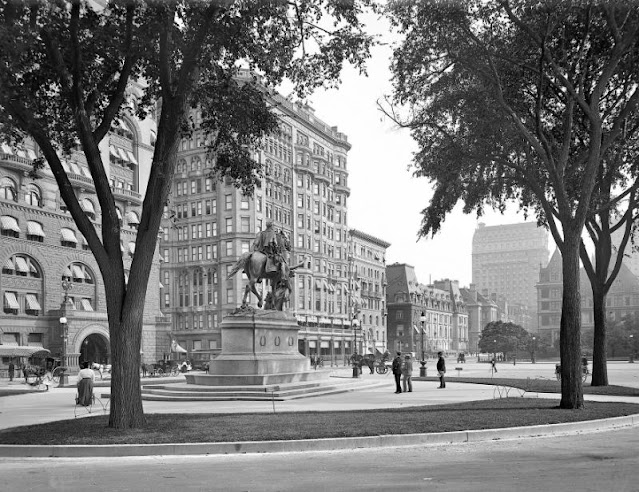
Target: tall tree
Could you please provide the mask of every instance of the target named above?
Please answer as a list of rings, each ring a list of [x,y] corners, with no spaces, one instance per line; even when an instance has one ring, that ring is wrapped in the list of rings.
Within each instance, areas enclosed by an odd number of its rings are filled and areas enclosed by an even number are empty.
[[[589,279],[593,296],[593,316],[594,324],[592,374],[592,386],[608,386],[607,363],[607,348],[606,297],[621,268],[626,249],[633,247],[632,237],[635,229],[639,203],[639,189],[637,149],[638,124],[631,122],[627,119],[624,123],[624,129],[621,139],[621,144],[613,145],[602,161],[599,178],[593,194],[592,213],[587,219],[585,226],[594,246],[594,263],[583,242],[580,248],[581,259]],[[614,246],[612,239],[614,232],[620,238]]]
[[[222,0],[117,0],[106,2],[71,0],[1,0],[0,13],[0,135],[14,141],[29,137],[39,146],[45,162],[35,162],[36,166],[49,165],[64,201],[94,255],[104,280],[113,369],[109,426],[119,428],[140,427],[144,422],[138,370],[145,295],[163,209],[169,198],[179,141],[194,128],[188,117],[190,107],[202,107],[203,127],[211,142],[209,149],[218,175],[229,177],[249,195],[261,176],[261,166],[251,158],[251,150],[264,134],[276,130],[276,120],[258,84],[236,82],[237,68],[242,65],[262,75],[268,87],[288,76],[302,96],[318,86],[336,84],[343,62],[350,62],[362,70],[372,41],[357,18],[369,0],[346,2],[338,0],[244,1]],[[135,254],[126,284],[120,247],[120,228],[115,203],[98,147],[115,121],[124,111],[125,92],[131,80],[141,80],[146,88],[136,116],[143,118],[153,103],[161,102],[155,147],[136,241]],[[101,233],[84,214],[59,157],[79,147],[85,155],[101,210]]]
[[[401,122],[410,128],[420,148],[414,157],[415,175],[431,178],[435,188],[420,229],[420,236],[435,234],[457,202],[463,199],[465,213],[476,210],[479,216],[487,205],[503,210],[509,201],[517,201],[525,214],[536,214],[539,223],[546,224],[561,252],[564,283],[560,332],[560,353],[562,364],[562,409],[583,407],[580,352],[579,253],[584,226],[591,214],[591,201],[600,173],[601,161],[612,145],[621,145],[624,121],[637,113],[639,75],[633,67],[639,60],[639,17],[636,7],[628,3],[588,3],[491,0],[467,2],[392,2],[389,7],[391,18],[405,38],[395,52],[392,68],[395,82],[394,104],[408,106],[411,114]]]

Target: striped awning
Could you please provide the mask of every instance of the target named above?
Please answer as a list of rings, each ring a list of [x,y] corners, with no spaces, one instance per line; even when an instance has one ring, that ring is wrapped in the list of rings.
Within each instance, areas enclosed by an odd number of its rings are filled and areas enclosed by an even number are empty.
[[[36,159],[37,157],[34,150],[29,148],[27,149],[26,150],[27,154],[30,159]]]
[[[129,242],[128,244],[128,248],[129,254],[134,255],[135,253],[135,242]]]
[[[120,157],[118,153],[116,148],[112,145],[109,146],[110,155],[117,158],[121,158]]]
[[[137,160],[131,151],[127,150],[126,149],[126,154],[128,158],[129,162],[130,162],[135,165],[138,165],[138,161]]]
[[[5,301],[9,307],[10,309],[14,309],[18,310],[20,306],[17,300],[15,293],[11,292],[5,292],[4,295]]]
[[[5,143],[0,143],[0,149],[3,153],[12,155],[13,153],[13,151],[9,145]]]
[[[117,150],[119,157],[123,160],[127,162],[129,161],[129,159],[124,149],[118,147]]]
[[[315,283],[315,287],[317,290],[321,290],[322,286],[321,281],[318,279],[316,279]]]
[[[327,282],[325,281],[327,280],[322,279],[322,284],[325,290],[329,290],[329,287]]]
[[[129,211],[126,216],[127,218],[127,222],[130,224],[138,224],[140,223],[139,218],[137,213],[133,211]]]
[[[61,164],[65,172],[71,172],[71,169],[68,162],[65,160],[61,159]]]
[[[73,277],[79,279],[84,279],[85,277],[83,270],[80,266],[76,265],[72,265],[73,273]]]
[[[36,236],[45,237],[45,233],[44,232],[41,224],[37,222],[33,221],[28,221],[27,224],[27,234],[29,235]]]
[[[25,296],[26,298],[26,302],[29,310],[41,310],[41,307],[36,296],[32,294],[27,293]]]
[[[90,299],[84,298],[80,300],[82,301],[81,302],[83,310],[88,311],[94,311],[93,307],[92,307]]]
[[[89,199],[83,198],[80,203],[82,210],[86,212],[95,213],[95,209],[93,204]]]
[[[7,258],[5,261],[4,268],[8,269],[9,270],[15,270],[13,261],[11,258]]]
[[[17,220],[13,217],[9,216],[1,216],[0,218],[1,228],[4,230],[11,230],[15,232],[20,233],[21,231],[18,224]]]
[[[66,228],[62,228],[61,230],[62,240],[68,242],[72,242],[77,244],[78,240],[77,239],[74,231],[70,229]]]
[[[23,257],[17,256],[14,257],[14,258],[17,271],[27,273],[29,272],[29,266],[28,266],[26,261]]]
[[[70,162],[69,165],[71,172],[77,175],[81,175],[81,171],[80,167],[77,163],[73,162]]]
[[[82,165],[81,170],[82,174],[86,177],[90,179],[92,179],[92,176],[88,168],[83,166]]]

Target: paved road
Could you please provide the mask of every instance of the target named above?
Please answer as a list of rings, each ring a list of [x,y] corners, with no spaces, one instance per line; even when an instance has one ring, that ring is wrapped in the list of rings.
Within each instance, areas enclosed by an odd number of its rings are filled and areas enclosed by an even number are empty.
[[[559,437],[426,447],[403,447],[344,451],[216,456],[147,457],[143,458],[7,459],[0,461],[0,490],[54,491],[158,491],[365,491],[382,490],[475,491],[600,491],[626,492],[639,490],[639,428]]]

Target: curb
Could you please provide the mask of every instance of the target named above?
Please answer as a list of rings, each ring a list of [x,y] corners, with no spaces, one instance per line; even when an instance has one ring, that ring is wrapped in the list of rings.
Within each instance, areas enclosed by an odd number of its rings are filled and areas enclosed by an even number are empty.
[[[370,448],[456,444],[508,439],[515,439],[554,436],[615,429],[639,425],[639,413],[634,415],[590,421],[495,429],[491,429],[424,434],[388,435],[344,438],[312,439],[285,441],[259,441],[212,443],[129,444],[121,445],[0,445],[0,458],[15,458],[112,457],[198,455],[220,455],[262,453],[305,452],[348,450]]]

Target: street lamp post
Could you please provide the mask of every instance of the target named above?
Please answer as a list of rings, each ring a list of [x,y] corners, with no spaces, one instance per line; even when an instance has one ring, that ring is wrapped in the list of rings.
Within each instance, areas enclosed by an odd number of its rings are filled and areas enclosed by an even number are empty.
[[[62,340],[61,363],[63,369],[60,376],[59,387],[64,387],[67,383],[67,378],[66,369],[67,365],[66,356],[66,348],[68,337],[68,330],[67,319],[65,316],[61,316],[59,319],[62,335],[61,333]]]
[[[425,313],[422,311],[420,316],[421,330],[421,358],[420,365],[421,363],[420,372],[420,377],[426,377],[426,369],[425,365],[426,363],[425,359],[424,344],[424,326],[426,319]]]
[[[532,348],[532,357],[531,357],[533,365],[535,363],[536,363],[535,357],[536,341],[536,337],[533,336],[532,339],[533,343]]]
[[[634,335],[632,334],[629,335],[630,341],[630,348],[629,363],[634,363],[634,339]]]
[[[359,322],[356,316],[352,320],[352,327],[354,335],[354,355],[358,353],[357,348],[357,331]],[[359,377],[359,371],[358,362],[357,358],[353,358],[353,370],[352,377],[356,378]]]

